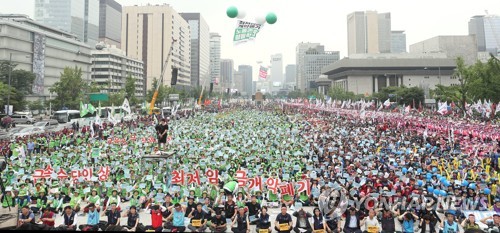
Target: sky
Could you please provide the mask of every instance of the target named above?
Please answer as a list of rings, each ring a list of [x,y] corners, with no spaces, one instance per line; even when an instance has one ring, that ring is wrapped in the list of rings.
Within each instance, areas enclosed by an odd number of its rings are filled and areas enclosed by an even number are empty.
[[[475,15],[484,15],[486,9],[491,14],[500,14],[500,0],[477,0],[473,1],[459,0],[338,0],[116,0],[124,6],[131,5],[161,4],[166,3],[170,5],[178,12],[199,12],[209,25],[210,31],[220,33],[222,38],[221,58],[233,59],[235,66],[245,64],[254,66],[254,74],[256,73],[257,61],[261,61],[265,64],[269,64],[271,54],[282,53],[284,67],[288,64],[295,64],[295,48],[299,42],[316,42],[325,45],[325,50],[340,51],[341,58],[347,57],[347,15],[355,11],[375,10],[381,13],[390,12],[392,20],[392,30],[405,30],[407,37],[407,50],[411,44],[439,35],[468,35],[468,20]],[[255,41],[241,45],[234,45],[232,41],[236,20],[226,16],[226,10],[230,5],[246,12],[246,16],[243,20],[255,22],[255,16],[264,16],[271,11],[278,16],[278,22],[272,25],[266,24],[258,35]],[[34,0],[1,0],[0,13],[15,13],[26,14],[33,18],[34,12]]]

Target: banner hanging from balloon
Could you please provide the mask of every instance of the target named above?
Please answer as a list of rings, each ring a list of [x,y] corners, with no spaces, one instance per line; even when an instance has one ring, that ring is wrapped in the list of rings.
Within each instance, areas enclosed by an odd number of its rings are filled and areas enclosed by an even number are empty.
[[[233,40],[235,44],[239,44],[247,42],[255,39],[258,33],[263,26],[262,24],[255,23],[239,20],[238,19],[236,28],[234,34]]]

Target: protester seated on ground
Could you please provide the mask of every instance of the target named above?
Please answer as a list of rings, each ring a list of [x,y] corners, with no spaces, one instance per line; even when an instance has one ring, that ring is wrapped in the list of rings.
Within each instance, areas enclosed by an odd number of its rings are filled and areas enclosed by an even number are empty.
[[[190,224],[188,225],[188,229],[189,229],[193,232],[202,232],[207,228],[206,223],[207,225],[207,217],[205,213],[202,209],[202,204],[198,203],[196,207],[196,209],[192,210],[188,217],[190,220]]]
[[[291,215],[287,213],[287,207],[284,203],[281,207],[281,213],[277,215],[276,219],[275,220],[275,231],[280,232],[287,233],[291,232],[293,226],[293,222],[292,217]]]
[[[76,230],[78,226],[78,216],[76,212],[74,211],[73,210],[69,204],[68,206],[64,207],[63,222],[64,223],[60,225],[56,228],[59,230],[66,231],[76,231]]]
[[[186,208],[185,206],[181,206],[178,202],[173,206],[169,207],[169,209],[172,213],[171,214],[167,219],[167,220],[172,222],[171,229],[170,227],[171,232],[183,232],[187,229],[184,225],[185,214]]]
[[[432,222],[432,216],[428,215],[426,215],[422,217],[420,222],[419,227],[420,228],[422,233],[436,233],[436,226],[434,222]]]
[[[100,212],[100,207],[101,199],[98,194],[96,189],[92,189],[91,194],[88,198],[88,200],[89,204],[85,207],[84,208],[84,213],[88,213],[90,204],[91,205],[94,205],[94,209]]]
[[[99,229],[100,215],[96,207],[93,203],[92,203],[87,206],[88,208],[87,213],[87,223],[79,226],[79,229],[83,231],[96,231]]]
[[[43,212],[41,216],[38,220],[37,223],[41,223],[46,226],[52,228],[54,227],[56,218],[56,214],[53,212],[51,208],[47,207],[46,207],[41,211]]]
[[[256,230],[258,232],[261,230],[265,230],[267,229],[269,233],[272,232],[271,225],[270,217],[267,211],[268,211],[268,208],[265,206],[264,205],[261,209],[260,214],[257,215]]]
[[[20,227],[21,225],[28,224],[35,224],[35,216],[28,206],[24,206],[23,208],[22,206],[21,212],[19,215],[18,223],[17,226]]]
[[[461,225],[464,230],[467,231],[467,230],[480,229],[479,225],[476,222],[475,215],[471,213],[472,214],[469,214],[467,218],[462,221]]]
[[[9,208],[10,205],[10,207],[14,207],[16,206],[15,195],[12,191],[12,187],[6,187],[5,193],[5,197],[3,194],[1,194],[0,201],[2,204],[2,208]]]
[[[325,220],[322,213],[321,213],[320,209],[316,207],[313,211],[313,217],[312,215],[313,222],[312,227],[312,231],[321,231],[330,233],[331,231],[331,230]]]
[[[80,205],[82,201],[82,198],[80,196],[80,191],[77,189],[76,188],[73,192],[72,196],[71,194],[71,200],[70,198],[69,204],[76,214],[77,213],[80,211]]]
[[[254,195],[253,194],[250,198],[249,197],[250,201],[246,203],[246,207],[248,210],[248,214],[250,222],[251,226],[252,225],[256,224],[258,220],[257,217],[258,213],[259,213],[261,208],[260,204],[259,204],[256,196]]]
[[[446,220],[440,223],[440,228],[443,229],[443,232],[449,232],[458,233],[459,231],[459,225],[457,221],[455,220],[455,216],[451,213],[446,213]]]
[[[143,228],[142,223],[140,226],[140,217],[136,207],[135,206],[131,206],[129,210],[122,215],[122,217],[127,217],[127,225],[123,226],[124,227],[128,229],[129,231],[146,230],[144,229],[140,229],[138,228]]]
[[[227,222],[225,216],[223,216],[220,210],[216,210],[218,211],[215,211],[215,216],[212,217],[211,220],[209,227],[210,231],[216,233],[222,233],[226,231],[227,229]]]
[[[112,202],[111,202],[109,206],[111,207],[106,210],[107,211],[102,211],[101,216],[106,216],[107,218],[107,226],[119,226],[120,224],[121,211],[118,208],[116,203]]]
[[[345,218],[343,232],[348,233],[361,233],[361,225],[360,223],[362,218],[361,217],[360,211],[358,210],[354,207],[350,207],[348,210],[350,211],[346,213],[346,217]],[[339,227],[338,231],[340,232],[341,231],[340,226]]]
[[[146,231],[147,230],[153,230],[157,232],[161,232],[163,229],[163,215],[162,213],[168,209],[164,207],[156,204],[150,204],[146,207],[145,211],[150,213],[151,215],[151,225],[145,226]]]
[[[360,223],[362,227],[363,225],[365,230],[365,231],[369,233],[376,233],[381,231],[382,229],[380,224],[376,216],[377,216],[376,210],[372,209],[368,211],[368,216],[362,219]]]
[[[250,225],[249,221],[248,216],[245,212],[245,208],[244,207],[240,207],[237,212],[237,213],[235,217],[231,223],[231,231],[235,233],[249,233],[250,231]]]
[[[48,200],[46,195],[45,194],[45,190],[42,189],[38,191],[39,196],[37,197],[36,201],[36,205],[37,206],[31,207],[32,212],[36,214],[43,209],[47,207],[47,202]]]
[[[500,215],[496,213],[489,217],[486,217],[480,220],[481,223],[486,224],[486,225],[491,224],[495,227],[499,229],[500,229]]]
[[[293,216],[297,218],[296,221],[295,227],[293,228],[294,232],[298,233],[304,231],[308,232],[312,232],[312,227],[309,221],[309,218],[313,217],[313,215],[307,212],[302,208],[298,211],[293,212]]]

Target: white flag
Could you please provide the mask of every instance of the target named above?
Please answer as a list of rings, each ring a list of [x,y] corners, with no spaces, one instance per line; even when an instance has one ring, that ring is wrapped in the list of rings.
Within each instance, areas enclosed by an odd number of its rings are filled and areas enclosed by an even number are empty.
[[[129,114],[131,113],[131,110],[128,99],[126,98],[125,98],[123,103],[121,107],[121,108]]]
[[[388,99],[383,103],[385,107],[389,107],[391,104],[390,105],[390,100]]]
[[[95,123],[99,125],[100,127],[102,124],[102,123],[100,118],[97,114],[95,118]]]
[[[92,121],[90,124],[91,137],[93,138],[95,133],[94,130],[94,124]]]
[[[116,120],[115,120],[113,115],[112,115],[110,111],[108,111],[108,121],[114,124],[116,124]]]

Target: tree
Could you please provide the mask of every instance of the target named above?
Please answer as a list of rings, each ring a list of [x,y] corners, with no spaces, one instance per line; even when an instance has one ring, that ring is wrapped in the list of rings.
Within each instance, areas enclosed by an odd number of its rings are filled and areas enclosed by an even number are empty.
[[[354,100],[358,98],[353,92],[348,92],[343,89],[343,88],[335,86],[332,86],[329,90],[328,92],[328,96],[332,98],[334,100]]]
[[[43,110],[44,110],[44,103],[40,100],[35,100],[37,101],[32,101],[28,103],[29,108],[31,111],[36,110],[40,111]]]
[[[129,101],[130,105],[134,105],[137,103],[136,92],[136,88],[135,84],[136,80],[129,74],[126,80],[125,89],[125,96]]]
[[[295,90],[288,93],[288,98],[295,99],[299,98],[303,98],[306,96],[299,90]]]
[[[35,79],[35,74],[31,72],[24,70],[15,70],[16,64],[12,63],[11,65],[10,61],[2,61],[0,64],[0,80],[10,91],[6,92],[6,97],[2,102],[2,106],[7,104],[7,100],[10,92],[10,99],[9,104],[13,106],[14,110],[24,110],[27,104],[25,100],[26,95],[32,94],[32,86]],[[8,87],[9,81],[9,69],[12,69],[10,87]]]
[[[66,107],[70,109],[78,109],[80,101],[83,101],[84,96],[86,91],[90,89],[88,83],[82,79],[82,69],[77,67],[73,68],[66,67],[61,74],[60,81],[57,82],[49,89],[51,93],[56,93],[57,97],[53,100],[53,104],[56,109],[59,109],[63,107]]]
[[[415,109],[418,105],[420,103],[424,103],[425,99],[424,89],[417,87],[410,87],[412,88],[401,87],[397,92],[398,97],[400,97],[398,101],[399,104],[410,105]],[[413,106],[416,105],[417,105],[417,106]]]

